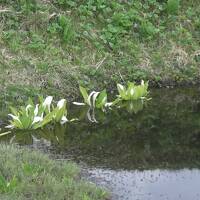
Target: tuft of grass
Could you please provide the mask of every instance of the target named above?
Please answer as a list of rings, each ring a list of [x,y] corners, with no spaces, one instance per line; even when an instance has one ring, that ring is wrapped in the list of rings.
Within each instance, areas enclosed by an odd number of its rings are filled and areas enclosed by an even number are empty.
[[[86,200],[84,199],[101,200],[106,199],[107,194],[102,190],[97,188],[95,185],[84,182],[86,181],[81,180],[79,175],[80,169],[74,163],[63,161],[58,161],[50,159],[48,156],[41,153],[37,151],[33,151],[23,148],[18,148],[15,146],[10,146],[2,144],[0,146],[0,199],[5,200],[24,200],[28,199],[33,200],[61,200],[65,199],[76,200]]]
[[[167,10],[169,14],[177,14],[179,9],[180,0],[168,0],[167,3]]]

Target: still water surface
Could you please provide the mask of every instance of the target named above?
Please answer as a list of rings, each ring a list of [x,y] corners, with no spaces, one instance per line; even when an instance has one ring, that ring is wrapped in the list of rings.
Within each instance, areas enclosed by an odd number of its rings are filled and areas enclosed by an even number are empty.
[[[178,89],[160,89],[151,91],[152,100],[145,105],[127,105],[122,109],[114,109],[106,113],[98,112],[92,113],[88,116],[86,108],[69,106],[69,118],[79,117],[81,121],[59,126],[48,127],[38,131],[29,133],[17,132],[1,138],[1,141],[10,142],[37,148],[50,153],[59,158],[64,158],[73,160],[82,165],[85,170],[86,178],[92,181],[111,190],[113,195],[113,200],[200,200],[200,130],[200,88],[182,88]],[[91,118],[99,122],[97,123],[91,123]]]

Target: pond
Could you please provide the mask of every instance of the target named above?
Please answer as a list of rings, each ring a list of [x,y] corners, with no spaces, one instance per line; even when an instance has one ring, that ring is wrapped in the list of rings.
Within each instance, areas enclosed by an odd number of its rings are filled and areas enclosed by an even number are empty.
[[[18,132],[2,137],[1,142],[10,142],[41,149],[63,159],[64,158],[72,160],[80,164],[85,170],[83,172],[86,178],[99,185],[111,190],[112,194],[114,200],[186,200],[200,200],[200,194],[199,190],[200,182],[200,89],[196,87],[195,88],[157,89],[151,90],[151,94],[152,100],[142,107],[137,105],[135,109],[130,109],[130,105],[125,108],[111,110],[106,113],[98,112],[92,113],[88,116],[86,108],[70,106],[69,108],[70,118],[79,117],[80,121],[67,124],[63,126],[57,126],[45,128],[41,130],[29,133]],[[92,123],[90,119],[95,117],[97,123]]]

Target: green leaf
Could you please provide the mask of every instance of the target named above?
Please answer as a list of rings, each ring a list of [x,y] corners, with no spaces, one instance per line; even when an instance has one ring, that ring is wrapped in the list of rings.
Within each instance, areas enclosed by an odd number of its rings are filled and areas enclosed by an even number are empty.
[[[3,176],[1,174],[0,177],[0,191],[2,192],[6,192],[7,182]]]
[[[89,97],[87,91],[84,87],[80,86],[79,87],[80,91],[84,99],[84,102],[89,105],[88,98]]]
[[[119,93],[119,97],[123,100],[138,100],[147,96],[148,94],[148,82],[144,83],[144,81],[142,81],[140,85],[135,85],[134,83],[130,82],[128,82],[128,87],[127,89],[123,86],[119,84],[117,85]]]
[[[40,122],[33,125],[33,129],[37,129],[40,128],[44,126],[53,120],[54,116],[56,113],[58,109],[59,108],[55,108],[52,112],[49,113],[44,117],[43,121]]]
[[[63,116],[67,115],[66,102],[65,100],[63,107],[59,109],[58,108],[55,114],[55,121],[57,122],[61,122]]]
[[[100,93],[96,101],[96,107],[99,108],[103,108],[107,102],[107,95],[106,90],[104,90],[101,92]]]
[[[15,115],[16,116],[18,116],[18,112],[17,111],[14,107],[10,107],[11,113]]]
[[[122,99],[126,99],[127,98],[126,95],[127,97],[126,93],[126,89],[123,85],[119,84],[117,84],[117,88],[120,96]]]

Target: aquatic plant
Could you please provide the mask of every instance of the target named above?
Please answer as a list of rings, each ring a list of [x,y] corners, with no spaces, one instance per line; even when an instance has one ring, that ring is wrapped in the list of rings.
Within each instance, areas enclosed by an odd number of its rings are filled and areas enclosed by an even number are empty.
[[[15,108],[11,107],[10,106],[11,112],[8,116],[11,117],[10,123],[11,124],[5,127],[8,128],[14,129],[12,128],[19,129],[35,129],[40,128],[44,126],[50,122],[53,118],[56,112],[56,110],[52,111],[50,110],[51,104],[53,97],[49,96],[44,100],[45,101],[41,104],[37,104],[35,107],[31,99],[30,98],[28,103],[30,103],[25,107],[26,106],[22,106],[18,112]]]
[[[146,83],[142,80],[140,85],[134,85],[136,84],[132,82],[128,82],[128,84],[127,88],[124,86],[120,84],[117,84],[117,88],[119,93],[118,98],[118,99],[125,100],[133,100],[146,99],[146,98],[148,94],[148,82],[146,82]]]
[[[65,99],[60,99],[62,100],[58,101],[56,109],[55,107],[54,110],[55,113],[53,117],[53,120],[58,123],[58,122],[62,124],[66,123],[68,120],[66,116],[67,116],[67,112],[66,101]]]
[[[108,103],[107,100],[107,95],[106,90],[104,90],[100,92],[92,91],[89,95],[86,89],[84,87],[80,86],[79,87],[80,91],[84,100],[84,103],[74,102],[73,103],[73,104],[78,105],[88,105],[89,107],[94,109],[95,108],[102,109],[104,111],[106,107],[110,107],[112,104],[113,103]]]
[[[52,96],[48,96],[44,101],[42,97],[40,97],[40,103],[35,106],[32,100],[30,98],[28,104],[26,107],[22,106],[18,112],[15,108],[11,107],[11,114],[7,114],[10,118],[11,116],[10,125],[6,126],[6,128],[11,128],[27,130],[32,129],[36,129],[40,128],[53,121],[58,123],[58,122],[62,124],[66,123],[68,120],[66,116],[67,114],[67,109],[66,105],[67,103],[65,99],[62,99],[58,102],[56,107],[55,108],[52,104],[53,97]],[[69,120],[71,121],[75,120],[73,119],[74,120]]]

